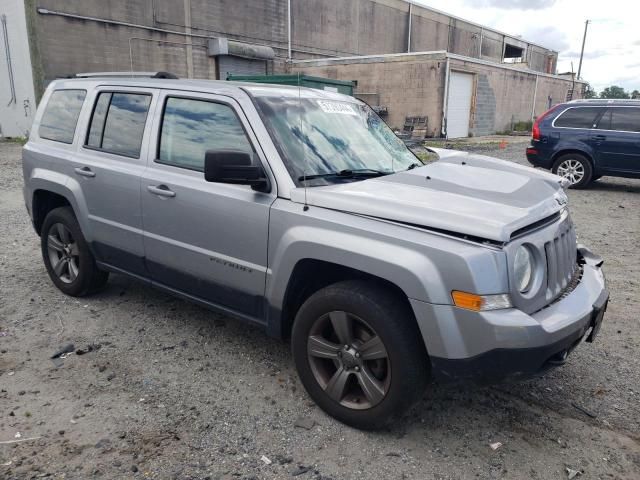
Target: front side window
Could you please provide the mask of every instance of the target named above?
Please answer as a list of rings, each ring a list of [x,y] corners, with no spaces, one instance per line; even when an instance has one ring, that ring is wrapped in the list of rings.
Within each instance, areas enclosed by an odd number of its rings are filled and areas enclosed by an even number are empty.
[[[151,95],[147,94],[112,92],[101,92],[97,99],[87,137],[87,146],[93,148],[116,154],[135,158],[139,157],[147,115],[151,100]]]
[[[598,125],[598,129],[632,132],[640,132],[640,108],[634,107],[616,107],[614,108],[610,108],[602,118]]]
[[[556,118],[553,125],[559,127],[589,129],[593,128],[598,118],[604,111],[606,107],[574,107],[566,110]]]
[[[56,90],[51,94],[40,123],[39,132],[39,137],[51,140],[69,144],[73,142],[74,134],[80,113],[86,94],[86,90]]]
[[[358,102],[312,98],[306,92],[305,97],[291,96],[254,95],[254,100],[261,116],[293,180],[296,185],[323,185],[388,174],[407,169],[422,164],[387,125],[366,105]]]
[[[166,102],[161,129],[158,157],[157,162],[199,171],[203,171],[205,154],[207,150],[237,150],[252,153],[253,149],[239,120],[232,108],[226,105],[203,100],[169,97]]]

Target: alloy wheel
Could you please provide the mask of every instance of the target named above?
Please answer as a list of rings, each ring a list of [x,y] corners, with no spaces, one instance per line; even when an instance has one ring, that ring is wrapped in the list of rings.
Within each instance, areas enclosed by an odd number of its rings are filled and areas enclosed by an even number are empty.
[[[559,164],[557,170],[557,174],[562,177],[568,180],[572,186],[578,183],[584,178],[585,174],[585,169],[583,164],[578,160],[572,159],[568,159]]]
[[[307,357],[315,379],[328,396],[345,407],[353,409],[367,409],[379,404],[385,397],[390,387],[391,373],[389,356],[382,340],[366,321],[352,314],[342,311],[333,311],[317,319],[310,331],[307,343]]]
[[[47,239],[47,247],[50,263],[53,271],[60,280],[65,283],[72,283],[77,277],[79,273],[79,248],[70,231],[66,226],[61,223],[55,223],[50,228]]]

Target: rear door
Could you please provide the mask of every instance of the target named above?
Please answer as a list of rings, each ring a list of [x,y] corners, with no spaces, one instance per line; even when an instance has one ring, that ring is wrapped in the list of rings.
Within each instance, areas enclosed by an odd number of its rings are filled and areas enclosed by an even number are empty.
[[[156,89],[99,87],[91,93],[89,100],[92,107],[89,120],[83,125],[88,125],[82,136],[81,145],[72,161],[72,170],[69,174],[78,180],[88,208],[88,220],[94,241],[92,245],[98,260],[140,276],[147,276],[144,266],[144,252],[142,236],[142,215],[140,203],[140,185],[142,173],[146,167],[146,140],[150,134],[149,112],[153,109],[158,93]]]
[[[594,138],[599,142],[599,163],[602,169],[615,172],[635,172],[640,173],[640,107],[624,106],[610,106],[605,114],[598,123]]]
[[[150,161],[142,181],[142,200],[146,264],[155,283],[260,322],[264,319],[263,303],[267,266],[269,209],[276,197],[275,187],[271,194],[253,191],[250,186],[205,182],[203,171],[205,151],[211,150],[233,149],[257,154],[253,157],[266,168],[266,163],[255,137],[239,105],[231,98],[217,95],[164,91],[161,97],[162,115],[156,115]]]

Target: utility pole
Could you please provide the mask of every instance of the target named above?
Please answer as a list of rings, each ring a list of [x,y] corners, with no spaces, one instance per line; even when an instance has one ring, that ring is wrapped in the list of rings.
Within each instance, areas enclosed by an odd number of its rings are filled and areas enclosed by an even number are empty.
[[[586,19],[585,24],[585,26],[582,45],[579,63],[577,75],[577,79],[580,79],[581,75],[582,62],[583,62],[584,49],[585,45],[588,26],[588,25],[590,21]]]

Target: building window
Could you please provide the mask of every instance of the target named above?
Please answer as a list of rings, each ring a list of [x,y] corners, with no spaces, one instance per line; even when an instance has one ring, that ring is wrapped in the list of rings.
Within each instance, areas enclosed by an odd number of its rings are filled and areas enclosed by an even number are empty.
[[[39,132],[39,136],[46,139],[69,144],[73,143],[74,134],[80,113],[86,94],[86,90],[56,90],[51,94],[40,123]]]
[[[503,61],[509,63],[522,63],[524,60],[524,50],[523,48],[508,44],[506,44],[504,50]]]
[[[142,140],[151,98],[150,94],[111,92],[101,92],[96,102],[89,129],[86,146],[92,148],[115,154],[136,158],[140,156]]]
[[[239,120],[232,108],[226,105],[203,100],[169,97],[166,102],[162,122],[159,149],[157,162],[199,171],[204,171],[204,158],[207,150],[238,150],[253,154],[253,149]]]

